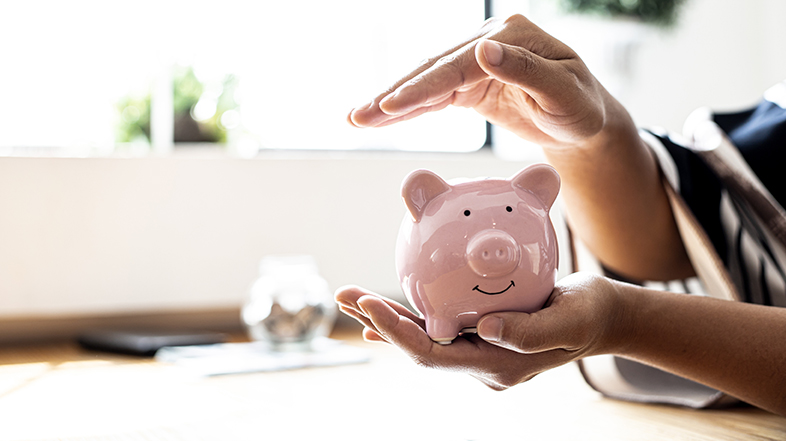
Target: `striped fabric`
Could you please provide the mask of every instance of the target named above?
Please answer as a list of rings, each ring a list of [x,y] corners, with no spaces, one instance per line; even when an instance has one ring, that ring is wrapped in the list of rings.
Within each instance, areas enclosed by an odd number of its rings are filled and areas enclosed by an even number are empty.
[[[686,123],[686,137],[655,130],[640,131],[640,135],[657,157],[663,175],[680,195],[720,257],[737,292],[730,295],[727,284],[708,279],[709,290],[697,278],[661,283],[647,282],[645,286],[656,289],[724,298],[737,298],[750,303],[786,307],[786,245],[783,241],[783,224],[764,223],[762,219],[784,219],[780,216],[768,216],[773,213],[783,214],[782,207],[786,201],[786,81],[767,91],[762,102],[754,108],[742,112],[726,114],[713,114],[705,109],[695,112]],[[625,400],[656,403],[666,403],[697,408],[722,407],[737,402],[733,397],[694,382],[637,362],[610,355],[587,357],[577,363],[587,383],[606,396]],[[702,149],[699,141],[709,139],[694,136],[701,133],[695,129],[710,125],[717,134],[718,126],[739,150],[723,141],[723,149]],[[744,161],[731,161],[736,164],[747,163],[751,170],[735,166],[733,170],[719,168],[717,159],[729,152],[732,157],[742,155]],[[752,172],[771,194],[764,197],[769,202],[761,204],[763,192],[752,190],[750,179],[738,179]],[[583,270],[584,264],[577,261],[580,253],[574,253],[574,267]],[[579,249],[580,241],[573,241],[574,248]],[[756,200],[741,197],[742,192]],[[685,240],[696,239],[690,233]],[[703,266],[705,276],[712,276]],[[718,133],[720,141],[726,139]]]
[[[734,191],[726,187],[698,155],[686,147],[687,143],[679,136],[661,131],[641,131],[642,137],[656,154],[662,169],[674,188],[678,189],[688,206],[706,231],[744,301],[758,304],[786,307],[786,254],[746,204]],[[712,118],[738,148],[750,167],[782,207],[786,202],[786,106],[786,81],[765,92],[763,101],[755,108],[736,113],[714,114]]]

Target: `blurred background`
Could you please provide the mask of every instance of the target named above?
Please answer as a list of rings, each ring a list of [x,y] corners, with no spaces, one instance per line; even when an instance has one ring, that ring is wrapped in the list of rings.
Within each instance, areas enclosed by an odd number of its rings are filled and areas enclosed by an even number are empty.
[[[362,1],[356,0],[280,2],[240,0],[108,2],[75,0],[2,3],[0,7],[0,266],[0,341],[11,341],[68,335],[105,320],[176,320],[219,328],[239,326],[239,311],[264,255],[309,254],[332,289],[351,282],[401,299],[394,266],[394,242],[404,209],[399,196],[400,181],[410,170],[427,167],[446,177],[510,176],[525,165],[541,160],[538,149],[488,125],[471,110],[454,108],[388,128],[362,131],[346,124],[347,111],[375,96],[419,63],[473,34],[487,16],[521,13],[575,49],[603,84],[628,108],[638,125],[680,132],[683,120],[699,106],[728,111],[754,105],[765,89],[786,77],[785,3],[778,0],[519,0]]]

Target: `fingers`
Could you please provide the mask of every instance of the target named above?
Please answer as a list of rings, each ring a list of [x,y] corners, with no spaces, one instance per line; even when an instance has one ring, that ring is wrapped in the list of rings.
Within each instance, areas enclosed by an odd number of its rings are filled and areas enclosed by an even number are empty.
[[[569,93],[575,93],[570,86],[576,80],[570,76],[575,74],[565,68],[565,63],[579,63],[578,58],[547,59],[525,48],[500,42],[484,39],[477,44],[475,51],[479,66],[488,75],[501,82],[515,86],[523,90],[546,110],[551,110],[548,102],[558,102]]]
[[[380,109],[388,115],[401,115],[443,101],[454,94],[457,89],[477,82],[485,78],[485,74],[476,61],[474,52],[475,40],[455,52],[436,61],[432,66],[402,85],[380,102]]]
[[[360,298],[357,303],[362,312],[370,319],[373,325],[373,331],[381,338],[399,347],[412,358],[418,361],[426,358],[436,344],[427,335],[423,327],[406,317],[400,314],[389,304],[379,297],[368,295]],[[374,338],[372,333],[364,334]]]
[[[390,343],[381,334],[367,312],[362,309],[358,302],[362,297],[374,297],[384,302],[398,314],[403,316],[415,323],[419,326],[424,327],[424,322],[404,306],[392,300],[381,297],[374,293],[357,286],[345,286],[337,290],[335,294],[335,299],[341,312],[353,318],[364,325],[363,338],[368,341]]]
[[[488,70],[482,69],[477,58],[477,45],[481,38],[491,38],[517,45],[522,41],[533,41],[532,34],[545,34],[522,16],[517,15],[504,20],[494,18],[487,20],[478,32],[470,38],[437,56],[428,60],[371,101],[353,109],[348,116],[348,123],[358,127],[375,127],[412,118],[427,111],[434,111],[443,108],[452,101],[456,93],[488,77]],[[436,107],[439,102],[444,105]]]
[[[444,108],[453,103],[454,97],[452,95],[443,101],[429,106],[419,108],[407,113],[397,116],[392,116],[388,119],[376,126],[378,127],[382,127],[414,118],[420,115],[428,112],[432,112],[444,109]]]
[[[365,296],[374,296],[386,302],[397,313],[406,317],[419,325],[424,326],[424,321],[406,307],[391,299],[385,298],[375,293],[358,286],[351,285],[347,285],[336,290],[334,297],[342,311],[353,311],[357,314],[363,314],[358,305],[358,300]]]
[[[349,123],[357,127],[374,127],[390,124],[412,118],[427,111],[434,111],[446,107],[452,98],[455,89],[466,83],[466,79],[485,75],[474,59],[474,44],[479,38],[492,32],[500,20],[492,17],[485,22],[478,32],[469,38],[435,57],[427,60],[392,86],[369,102],[352,109],[347,118]],[[428,108],[417,114],[411,114],[414,110]],[[437,107],[437,103],[442,103],[442,107]]]
[[[545,59],[523,48],[487,39],[479,41],[475,48],[475,54],[479,67],[489,75],[505,83],[528,89],[538,89],[539,84],[547,80]]]
[[[425,331],[425,322],[402,305],[356,286],[348,286],[337,290],[335,297],[342,312],[354,318],[364,325],[363,336],[367,341],[384,342],[396,345],[421,366],[451,370],[467,370],[469,366],[480,366],[493,363],[496,357],[478,350],[480,344],[495,352],[514,353],[488,345],[475,335],[464,338],[457,338],[451,345],[443,346],[433,342]]]
[[[425,322],[397,302],[382,297],[356,286],[348,286],[337,290],[335,297],[341,311],[354,318],[364,325],[363,336],[366,341],[385,342],[396,345],[418,364],[429,367],[435,367],[439,364],[432,359],[433,351],[437,344],[432,341],[425,331]]]
[[[429,111],[441,110],[452,102],[455,92],[459,89],[484,79],[486,75],[475,60],[474,51],[475,41],[416,70],[409,76],[384,93],[378,96],[371,102],[353,109],[349,114],[348,121],[358,127],[378,127],[409,119]]]
[[[350,307],[346,305],[340,304],[338,309],[343,313],[353,318],[369,329],[374,330],[374,326],[370,319],[357,309]]]
[[[477,326],[479,336],[488,342],[507,349],[526,354],[540,353],[557,349],[562,349],[568,351],[576,351],[582,348],[581,342],[587,340],[585,325],[568,314],[564,314],[557,308],[546,308],[535,313],[531,314],[512,312],[496,313],[490,314],[481,319]]]
[[[363,336],[364,340],[372,342],[379,342],[388,343],[387,340],[386,340],[375,331],[369,328],[364,328],[363,332]]]

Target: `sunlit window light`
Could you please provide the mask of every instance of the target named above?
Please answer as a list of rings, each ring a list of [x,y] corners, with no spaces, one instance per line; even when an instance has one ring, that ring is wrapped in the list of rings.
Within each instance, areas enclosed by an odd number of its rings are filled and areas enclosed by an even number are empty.
[[[0,155],[33,153],[78,156],[165,152],[181,146],[216,145],[247,156],[266,149],[380,149],[442,151],[473,151],[484,145],[485,122],[473,110],[453,108],[387,128],[361,131],[346,124],[347,111],[368,101],[427,58],[439,53],[472,36],[484,19],[483,0],[390,0],[369,2],[360,0],[281,2],[241,0],[213,1],[139,0],[131,3],[74,0],[66,2],[52,1],[8,2],[0,5],[0,50],[4,68],[0,71],[1,120]]]

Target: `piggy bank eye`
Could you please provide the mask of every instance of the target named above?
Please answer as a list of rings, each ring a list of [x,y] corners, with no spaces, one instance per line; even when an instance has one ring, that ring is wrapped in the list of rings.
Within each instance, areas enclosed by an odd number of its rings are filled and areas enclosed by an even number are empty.
[[[469,217],[471,213],[470,210],[464,210],[463,214],[468,217],[468,215]]]
[[[507,206],[506,209],[507,212],[512,212],[513,210],[514,209],[510,206]]]

